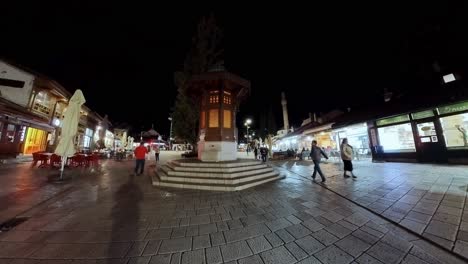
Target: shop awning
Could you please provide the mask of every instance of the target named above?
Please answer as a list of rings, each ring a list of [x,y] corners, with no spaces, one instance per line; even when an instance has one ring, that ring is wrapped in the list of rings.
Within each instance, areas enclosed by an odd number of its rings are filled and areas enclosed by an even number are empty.
[[[53,132],[55,129],[56,128],[47,124],[32,120],[19,117],[17,117],[18,121],[20,121],[22,125],[39,129],[44,130],[49,132]]]

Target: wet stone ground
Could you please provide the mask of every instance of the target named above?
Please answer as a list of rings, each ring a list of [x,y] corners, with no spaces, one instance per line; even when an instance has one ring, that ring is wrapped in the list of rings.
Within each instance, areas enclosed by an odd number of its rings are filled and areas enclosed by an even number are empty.
[[[393,171],[384,164],[355,164],[361,178],[355,181],[342,179],[335,164],[324,164],[324,171],[328,174],[326,187],[312,182],[309,177],[312,168],[310,162],[283,161],[272,164],[286,175],[286,179],[238,192],[228,193],[154,188],[150,183],[151,166],[147,166],[143,176],[131,176],[133,165],[131,161],[117,162],[108,160],[102,162],[99,168],[68,171],[74,178],[65,184],[54,184],[47,181],[47,176],[52,172],[47,169],[30,168],[29,164],[11,165],[0,169],[0,213],[5,219],[24,216],[31,218],[7,232],[0,233],[0,263],[240,263],[466,263],[463,259],[429,242],[422,236],[426,233],[453,243],[451,250],[465,256],[468,248],[460,235],[463,225],[464,205],[453,203],[452,191],[463,185],[462,167],[432,168],[422,176],[418,176],[419,171],[411,169],[419,164],[390,164]],[[410,212],[430,215],[421,237],[411,234],[396,224],[406,219],[420,223],[419,216]],[[402,213],[401,221],[388,217],[394,224],[358,205],[370,202],[367,207],[378,202],[389,206],[380,214],[393,215],[388,209]],[[459,220],[456,225],[434,216],[438,213],[457,214]],[[436,232],[452,232],[446,227],[439,231],[439,223],[457,226],[457,235],[453,237]],[[161,163],[179,156],[176,152],[162,152]],[[434,214],[428,214],[431,203],[425,200],[438,201]],[[436,200],[432,190],[445,191],[440,200]],[[461,214],[446,208],[457,208],[462,210]],[[456,174],[447,173],[447,168],[454,170]],[[424,186],[417,192],[415,185]]]

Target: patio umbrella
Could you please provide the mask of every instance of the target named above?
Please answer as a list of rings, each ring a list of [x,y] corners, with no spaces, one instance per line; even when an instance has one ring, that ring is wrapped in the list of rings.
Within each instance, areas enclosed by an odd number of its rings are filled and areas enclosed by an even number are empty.
[[[76,152],[74,144],[74,140],[77,133],[80,116],[81,107],[86,101],[81,90],[77,89],[73,95],[70,100],[66,111],[64,117],[62,124],[61,137],[57,146],[54,153],[62,157],[61,171],[60,178],[62,181],[63,175],[64,167],[67,157],[73,156]]]

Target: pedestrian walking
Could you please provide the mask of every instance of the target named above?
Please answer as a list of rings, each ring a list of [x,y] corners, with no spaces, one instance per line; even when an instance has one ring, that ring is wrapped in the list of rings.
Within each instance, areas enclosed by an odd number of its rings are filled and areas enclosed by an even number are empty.
[[[266,162],[267,158],[267,154],[268,154],[267,148],[263,146],[263,147],[260,148],[260,152],[262,160],[262,162]]]
[[[156,144],[154,148],[155,156],[156,164],[159,160],[160,149],[158,144]]]
[[[258,150],[257,146],[255,146],[254,151],[255,160],[259,159],[258,158]]]
[[[341,157],[343,161],[344,167],[344,175],[343,173],[344,178],[348,178],[351,176],[348,176],[346,172],[349,171],[351,174],[352,178],[358,178],[354,175],[353,170],[353,166],[352,162],[353,156],[353,150],[352,146],[348,144],[348,142],[347,138],[343,138],[341,146],[340,149],[341,153]]]
[[[143,142],[140,142],[140,144],[134,151],[136,161],[135,168],[135,175],[139,175],[143,174],[144,170],[145,162],[145,157],[148,151],[149,150],[145,147]]]
[[[322,156],[326,158],[328,161],[328,157],[326,154],[323,150],[323,149],[318,146],[317,145],[317,141],[315,140],[312,141],[311,153],[310,155],[313,161],[314,165],[314,171],[312,175],[312,179],[315,180],[317,172],[319,174],[322,180],[322,182],[325,182],[326,180],[322,171],[321,170],[320,166],[321,158]]]

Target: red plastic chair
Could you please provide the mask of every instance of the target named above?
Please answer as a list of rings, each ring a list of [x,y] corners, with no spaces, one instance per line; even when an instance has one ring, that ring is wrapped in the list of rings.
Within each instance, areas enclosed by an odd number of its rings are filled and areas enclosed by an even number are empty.
[[[60,167],[61,165],[61,156],[55,155],[57,154],[52,154],[50,158],[50,166],[53,167]]]

